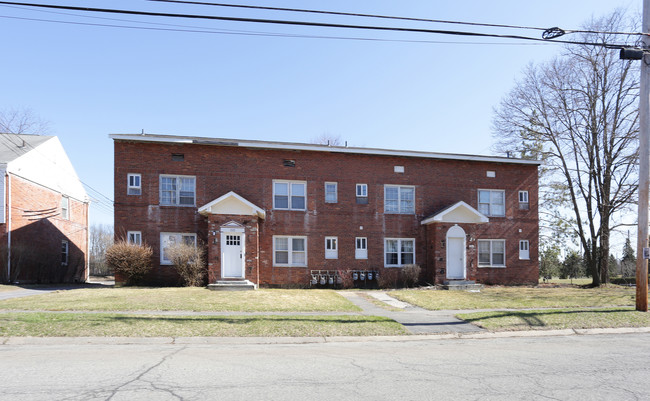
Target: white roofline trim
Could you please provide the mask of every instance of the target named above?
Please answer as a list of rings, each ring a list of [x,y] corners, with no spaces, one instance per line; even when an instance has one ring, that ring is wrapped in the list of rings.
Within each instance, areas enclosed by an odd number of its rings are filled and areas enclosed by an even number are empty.
[[[195,144],[221,146],[234,146],[254,148],[294,150],[376,155],[411,157],[439,159],[460,160],[518,164],[541,165],[541,161],[492,156],[471,155],[399,150],[395,150],[372,148],[333,146],[313,144],[250,140],[215,138],[178,136],[145,134],[110,134],[109,137],[114,140],[185,144]]]
[[[461,207],[465,208],[474,214],[475,214],[479,221],[478,224],[485,223],[489,223],[489,218],[465,202],[463,201],[459,201],[451,206],[446,208],[432,216],[429,217],[421,221],[421,225],[424,225],[436,222],[442,222],[445,215]]]
[[[223,201],[228,198],[232,197],[236,199],[252,209],[260,218],[265,219],[265,211],[249,201],[239,195],[233,191],[227,193],[203,206],[198,209],[199,214],[209,214],[211,207]]]

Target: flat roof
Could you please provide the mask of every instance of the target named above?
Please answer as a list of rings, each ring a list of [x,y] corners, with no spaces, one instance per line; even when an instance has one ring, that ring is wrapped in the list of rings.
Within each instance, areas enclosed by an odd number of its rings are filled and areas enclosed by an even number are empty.
[[[117,141],[153,142],[158,143],[185,144],[191,144],[269,149],[276,149],[310,151],[374,155],[409,157],[419,158],[440,159],[519,164],[534,165],[541,165],[541,161],[505,157],[428,152],[418,151],[339,146],[286,142],[217,138],[147,134],[110,134],[109,137]]]

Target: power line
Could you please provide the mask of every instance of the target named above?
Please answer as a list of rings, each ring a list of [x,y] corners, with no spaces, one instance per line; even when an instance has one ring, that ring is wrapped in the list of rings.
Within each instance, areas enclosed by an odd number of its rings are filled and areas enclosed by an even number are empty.
[[[515,43],[511,42],[505,43],[481,42],[443,41],[425,40],[417,40],[372,38],[341,36],[313,35],[292,34],[221,29],[206,28],[202,27],[195,29],[161,28],[111,24],[104,24],[57,20],[33,18],[0,15],[0,18],[23,20],[41,22],[88,26],[144,30],[174,32],[199,33],[212,34],[273,37],[296,38],[319,39],[350,40],[384,42],[413,43],[436,44],[475,45],[501,45],[536,46],[551,45],[551,42],[545,43]],[[157,25],[176,26],[181,27],[187,25],[168,24],[106,18],[109,20],[124,21],[136,23]],[[86,18],[98,18],[89,16],[80,16]]]
[[[373,18],[410,21],[419,22],[426,22],[478,26],[522,29],[539,30],[545,31],[547,28],[524,26],[470,22],[431,19],[412,17],[390,16],[384,15],[327,11],[320,10],[302,9],[274,7],[235,4],[215,3],[181,0],[146,0],[153,2],[175,3],[236,8],[252,9],[293,12],[348,16]]]
[[[503,24],[495,24],[474,22],[432,19],[412,17],[391,16],[383,15],[329,11],[275,7],[233,4],[204,2],[185,0],[146,0],[153,2],[173,3],[236,8],[253,9],[277,11],[307,13],[347,16],[372,18],[435,23],[489,27],[534,30],[547,31],[549,28]],[[646,33],[632,32],[617,32],[603,31],[585,30],[563,29],[564,33],[588,33],[603,34],[626,35],[650,35]]]
[[[167,13],[129,10],[97,8],[28,3],[0,1],[0,4],[24,6],[32,7],[106,13],[150,16],[176,18],[217,20],[225,21],[240,22],[317,27],[353,29],[406,32],[478,37],[488,37],[506,39],[529,40],[534,41],[549,42],[545,39],[516,35],[507,35],[460,31],[456,31],[429,29],[396,27],[340,24],[303,21],[250,18],[189,14]],[[615,44],[554,40],[553,43],[588,45],[609,48],[622,48],[627,46],[622,44]]]

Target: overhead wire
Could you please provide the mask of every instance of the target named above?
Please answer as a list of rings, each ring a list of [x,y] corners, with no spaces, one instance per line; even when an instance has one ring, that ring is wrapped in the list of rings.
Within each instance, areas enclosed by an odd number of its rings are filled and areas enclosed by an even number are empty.
[[[537,30],[545,30],[546,28],[512,25],[483,23],[433,19],[413,17],[392,16],[373,14],[342,12],[306,9],[288,8],[250,5],[219,3],[193,1],[185,0],[146,0],[151,2],[172,3],[212,6],[220,7],[264,10],[290,12],[308,13],[345,16],[361,17],[419,22],[441,23],[448,24],[454,24],[474,26],[494,27]]]
[[[174,18],[201,19],[240,22],[317,27],[352,29],[420,33],[478,37],[485,37],[537,41],[549,43],[547,39],[537,38],[527,36],[503,34],[493,34],[474,32],[433,29],[398,27],[378,26],[345,24],[305,21],[235,17],[190,14],[170,13],[114,9],[70,6],[16,2],[0,1],[0,4],[26,6],[40,8],[72,10],[78,11],[148,16]],[[622,48],[628,46],[623,44],[614,44],[594,42],[555,40],[551,43],[556,43],[580,45],[588,45],[609,48]]]
[[[355,37],[343,36],[311,35],[248,31],[207,28],[193,29],[165,28],[146,27],[110,24],[101,24],[71,21],[66,21],[21,17],[0,15],[0,18],[24,20],[42,22],[66,24],[129,29],[159,31],[197,33],[250,36],[280,37],[293,38],[324,39],[387,42],[412,43],[439,44],[478,45],[526,45],[530,46],[537,45],[550,45],[553,43],[515,43],[511,42],[505,43],[481,42],[442,41],[426,40],[418,40],[396,39]],[[131,21],[134,23],[145,23],[147,22]],[[173,26],[176,24],[160,24]]]
[[[414,17],[392,16],[376,14],[371,14],[318,10],[249,5],[193,1],[189,0],[146,0],[151,2],[170,3],[212,6],[230,8],[255,9],[288,12],[308,13],[371,18],[397,20],[446,24],[503,28],[534,30],[545,31],[549,29],[540,27],[520,25],[484,23],[463,21],[446,20],[423,18]],[[650,34],[639,32],[621,32],[603,31],[570,29],[562,29],[566,33],[587,33],[623,35],[630,35],[649,36]]]
[[[97,16],[48,10],[33,10],[44,13],[94,19],[124,22],[139,24],[162,26],[181,28],[193,28],[191,29],[163,29],[149,28],[137,26],[131,26],[108,24],[97,24],[80,22],[32,18],[0,15],[0,18],[16,19],[42,22],[119,28],[178,32],[201,33],[233,35],[252,36],[284,37],[293,38],[328,39],[369,41],[411,43],[444,44],[483,45],[489,44],[494,45],[517,45],[521,46],[544,45],[550,45],[550,43],[490,42],[445,41],[421,40],[393,39],[337,36],[315,35],[291,34],[271,32],[242,30],[236,30],[221,28],[195,27],[197,26],[145,21],[127,19],[103,17]],[[27,7],[13,6],[5,5],[2,7],[24,10],[32,10]]]

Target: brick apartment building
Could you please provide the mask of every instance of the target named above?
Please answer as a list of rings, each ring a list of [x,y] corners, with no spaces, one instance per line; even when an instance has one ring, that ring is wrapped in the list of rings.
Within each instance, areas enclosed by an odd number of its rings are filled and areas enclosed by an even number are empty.
[[[0,282],[41,283],[86,281],[88,272],[87,266],[88,244],[88,197],[58,138],[53,136],[14,134],[0,134],[0,200]]]
[[[154,250],[154,268],[146,279],[150,284],[175,284],[179,280],[165,254],[166,246],[181,241],[207,244],[209,283],[225,279],[246,279],[258,285],[307,285],[322,272],[349,270],[379,274],[409,264],[421,265],[423,281],[437,284],[450,280],[474,280],[481,283],[534,284],[538,278],[538,162],[508,158],[247,140],[151,135],[114,134],[115,166],[115,236],[149,244]]]

